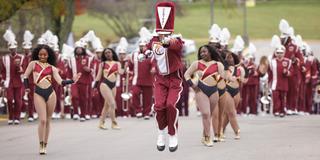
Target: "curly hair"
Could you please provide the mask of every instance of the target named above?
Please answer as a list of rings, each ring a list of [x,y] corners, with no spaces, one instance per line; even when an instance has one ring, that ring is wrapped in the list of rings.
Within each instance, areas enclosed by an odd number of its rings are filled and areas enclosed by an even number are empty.
[[[76,56],[77,55],[76,50],[79,48],[83,49],[82,50],[81,56],[82,55],[86,55],[87,53],[86,54],[86,49],[81,47],[76,47],[74,50],[74,56]]]
[[[47,51],[48,55],[48,57],[47,62],[52,65],[55,66],[56,64],[56,57],[54,52],[53,49],[52,49],[47,45],[38,45],[37,47],[33,49],[32,54],[32,60],[39,60],[39,53],[41,49],[45,49]]]
[[[102,53],[101,58],[101,59],[103,62],[108,60],[104,53],[107,51],[105,50],[110,50],[112,53],[112,60],[115,61],[119,61],[118,57],[115,51],[111,48],[105,48]]]
[[[201,49],[204,47],[208,49],[208,51],[210,54],[211,59],[216,61],[223,62],[223,60],[221,56],[219,54],[215,48],[209,45],[205,45],[201,46],[198,50],[198,60],[202,59],[201,56]]]
[[[240,60],[238,55],[228,50],[225,51],[226,55],[226,59],[228,54],[229,56],[229,54],[233,57],[234,65],[236,65],[240,63]]]

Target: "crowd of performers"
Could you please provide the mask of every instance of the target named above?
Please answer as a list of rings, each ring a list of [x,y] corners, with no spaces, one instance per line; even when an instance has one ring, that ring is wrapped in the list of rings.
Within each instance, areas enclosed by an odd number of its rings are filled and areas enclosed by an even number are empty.
[[[8,111],[8,125],[19,124],[23,112],[27,112],[29,123],[39,118],[39,126],[38,131],[40,146],[40,154],[46,154],[51,119],[70,118],[84,122],[93,118],[100,118],[98,127],[103,130],[108,129],[105,117],[110,116],[112,129],[121,129],[115,117],[135,117],[147,119],[154,115],[158,125],[157,149],[162,152],[166,147],[165,138],[167,133],[169,141],[168,147],[171,152],[177,151],[178,143],[177,131],[178,125],[178,116],[188,116],[189,86],[194,91],[197,108],[201,114],[203,127],[203,134],[201,142],[206,146],[212,146],[214,142],[224,141],[224,132],[229,121],[235,135],[234,139],[240,139],[240,129],[237,119],[237,113],[245,115],[249,114],[258,115],[258,110],[272,112],[274,116],[282,117],[294,114],[307,115],[315,111],[319,112],[318,108],[312,108],[315,101],[314,97],[320,90],[316,86],[319,82],[319,62],[314,56],[309,46],[302,40],[301,36],[295,36],[293,29],[286,20],[281,20],[279,26],[281,36],[273,36],[271,44],[274,51],[269,57],[263,56],[259,63],[255,63],[256,47],[251,43],[246,51],[241,36],[236,36],[232,49],[228,48],[230,33],[227,28],[220,29],[218,25],[214,24],[209,31],[210,38],[208,43],[200,47],[197,53],[197,60],[188,65],[182,60],[183,40],[181,36],[172,34],[174,25],[174,4],[170,2],[160,2],[157,6],[157,12],[168,12],[169,16],[166,22],[160,21],[162,14],[156,14],[156,32],[152,34],[144,27],[140,30],[139,47],[132,53],[127,53],[128,44],[125,38],[121,38],[116,49],[103,47],[99,38],[91,30],[75,44],[75,48],[65,45],[60,53],[57,36],[48,31],[39,38],[37,46],[32,49],[32,41],[34,37],[28,30],[24,33],[23,53],[17,53],[17,45],[14,34],[10,29],[6,31],[4,38],[8,43],[10,54],[1,57],[1,80],[7,101]],[[158,9],[169,7],[171,11]],[[264,108],[258,109],[259,101]],[[88,43],[92,46],[90,51]]]

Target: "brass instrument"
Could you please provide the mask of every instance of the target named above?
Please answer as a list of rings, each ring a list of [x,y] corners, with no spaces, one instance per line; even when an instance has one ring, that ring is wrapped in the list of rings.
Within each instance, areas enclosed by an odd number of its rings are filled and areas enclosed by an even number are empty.
[[[315,92],[313,99],[314,103],[320,103],[320,85],[319,83],[316,87]]]
[[[270,112],[270,108],[272,100],[272,98],[270,96],[270,89],[268,83],[268,78],[267,74],[260,79],[261,83],[262,87],[261,85],[263,95],[262,96],[260,99],[260,101],[262,105],[262,109],[268,113]]]
[[[123,84],[122,87],[122,92],[121,96],[122,100],[122,107],[123,111],[126,111],[124,112],[128,111],[129,108],[128,103],[129,100],[131,99],[132,95],[129,91],[129,67],[126,67],[125,73],[126,75],[125,79],[122,79]],[[126,101],[127,103],[125,103]]]

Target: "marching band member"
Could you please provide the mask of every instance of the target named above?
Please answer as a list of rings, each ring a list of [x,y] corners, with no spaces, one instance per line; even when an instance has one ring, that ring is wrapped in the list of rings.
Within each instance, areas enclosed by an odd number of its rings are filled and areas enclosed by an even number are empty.
[[[217,84],[219,78],[224,76],[224,65],[220,62],[221,58],[214,48],[208,45],[203,45],[205,46],[200,47],[198,53],[198,61],[193,62],[184,75],[185,78],[189,85],[193,88],[196,93],[196,101],[199,108],[202,116],[203,130],[203,134],[202,143],[206,146],[210,147],[213,146],[210,129],[211,127],[211,123],[212,119],[214,119],[212,123],[216,123],[216,125],[212,124],[214,131],[218,131],[217,125],[218,117],[213,117],[213,113],[214,109],[218,106],[218,102],[219,98]],[[191,75],[200,70],[200,75],[199,79],[197,83],[193,83],[191,79]]]
[[[105,121],[107,114],[108,113],[109,113],[111,120],[112,125],[111,126],[112,129],[120,129],[116,121],[115,111],[116,105],[115,99],[116,93],[116,87],[115,89],[118,74],[123,74],[123,71],[121,67],[121,64],[119,63],[117,55],[114,50],[110,48],[107,48],[103,50],[101,58],[101,62],[99,66],[99,70],[95,79],[94,88],[98,88],[99,81],[101,81],[100,86],[100,91],[104,99],[104,105],[103,109],[101,113],[99,124],[99,128],[102,129],[106,130],[107,128],[105,125]]]
[[[248,48],[248,52],[245,58],[244,64],[249,73],[248,74],[248,82],[243,85],[242,90],[244,90],[242,96],[242,102],[241,100],[242,106],[241,104],[242,110],[241,108],[242,113],[246,114],[247,108],[248,105],[249,107],[249,114],[253,115],[257,115],[257,103],[259,87],[259,79],[260,79],[256,64],[254,62],[254,53],[256,52],[256,48],[253,43],[250,43]]]
[[[157,140],[157,149],[162,152],[165,148],[165,138],[166,128],[168,129],[169,139],[169,151],[172,152],[176,151],[178,147],[178,135],[177,137],[178,119],[179,112],[175,105],[179,100],[182,89],[182,76],[180,71],[182,64],[181,58],[182,54],[183,42],[180,37],[172,37],[171,35],[174,30],[174,24],[175,4],[172,2],[158,2],[156,5],[155,16],[156,14],[156,31],[159,36],[154,36],[151,40],[147,45],[148,50],[143,54],[139,54],[139,59],[142,60],[147,57],[153,54],[157,67],[157,73],[155,74],[154,91],[154,96],[155,100],[154,109],[156,113],[155,119],[157,120],[159,132]]]
[[[133,107],[136,111],[136,115],[138,115],[137,118],[140,115],[144,117],[147,121],[150,117],[153,92],[152,88],[153,80],[153,75],[156,71],[151,59],[143,60],[145,61],[140,61],[138,60],[138,56],[139,54],[143,54],[146,50],[146,45],[152,37],[151,33],[144,27],[142,28],[141,28],[139,33],[140,37],[139,44],[139,50],[132,53],[129,59],[129,67],[132,68],[133,72],[132,89],[131,88],[132,98],[132,103]],[[140,95],[142,95],[142,100],[143,102],[141,106],[140,102],[140,98],[141,99]]]
[[[23,44],[24,54],[23,62],[22,63],[24,73],[28,65],[32,60],[32,54],[31,50],[32,46],[32,42],[31,42],[34,37],[34,35],[28,30],[27,29],[24,33],[24,40]],[[29,122],[33,122],[35,117],[33,116],[35,111],[34,106],[34,102],[33,98],[34,90],[33,76],[31,75],[28,77],[30,81],[29,80],[30,91],[27,95],[27,103],[24,103],[23,106],[25,106],[28,111],[28,120]],[[24,93],[24,88],[23,91]]]
[[[130,73],[128,68],[127,59],[127,53],[128,43],[126,39],[127,38],[121,37],[118,45],[116,49],[116,53],[118,54],[119,62],[121,64],[119,67],[124,70],[124,74],[120,75],[119,76],[119,80],[117,80],[116,87],[117,92],[116,93],[116,106],[117,104],[116,110],[116,114],[117,116],[128,117],[130,112],[131,117],[132,116],[135,116],[134,109],[131,105],[130,103],[130,99],[123,99],[121,95],[126,93],[126,89],[127,87],[128,91],[131,86]]]
[[[288,22],[286,20],[282,19],[279,24],[279,28],[281,33],[280,39],[281,37],[281,44],[286,48],[285,50],[284,57],[290,59],[292,64],[292,70],[291,75],[288,82],[289,84],[289,89],[287,93],[287,114],[289,115],[293,114],[297,114],[298,101],[299,93],[299,87],[301,83],[302,79],[301,72],[304,72],[305,70],[303,57],[298,47],[293,41],[294,32],[293,28],[289,26]]]
[[[22,102],[22,86],[21,75],[23,72],[22,63],[23,59],[23,55],[17,53],[16,49],[17,47],[17,42],[15,41],[15,37],[14,33],[10,30],[8,29],[3,36],[4,38],[8,43],[10,54],[2,57],[1,63],[2,73],[2,79],[4,80],[3,84],[6,89],[8,104],[8,110],[9,114],[8,123],[10,125],[14,123],[15,124],[20,124],[20,117]]]
[[[81,74],[76,75],[72,80],[62,80],[60,76],[56,67],[54,67],[55,63],[55,57],[54,52],[49,46],[45,45],[38,45],[33,51],[32,56],[32,60],[29,64],[24,74],[24,84],[27,92],[30,92],[28,78],[32,72],[35,86],[34,101],[35,107],[40,119],[39,123],[38,132],[40,144],[40,149],[39,154],[46,154],[46,146],[47,146],[50,128],[51,117],[55,107],[56,103],[56,95],[53,89],[52,84],[53,77],[59,85],[65,85],[70,84],[78,80]]]
[[[305,109],[304,111],[306,115],[309,115],[311,112],[312,110],[313,88],[315,88],[315,84],[317,83],[318,77],[317,63],[315,58],[309,45],[305,43],[303,45],[305,46],[303,52],[304,52],[306,56],[305,60],[306,74],[305,87]]]
[[[71,58],[71,74],[74,76],[78,74],[79,73],[83,74],[82,75],[77,83],[73,84],[71,87],[72,100],[72,104],[74,108],[74,114],[73,119],[76,120],[79,118],[78,109],[79,105],[80,107],[80,122],[83,122],[91,118],[87,116],[88,107],[89,91],[89,90],[91,83],[92,77],[91,79],[92,65],[92,57],[89,56],[86,51],[85,47],[87,43],[84,39],[80,39],[80,41],[76,42],[76,47],[74,50],[74,57]],[[71,77],[70,74],[69,77]]]
[[[59,50],[58,39],[59,38],[55,35],[51,37],[49,44],[50,47],[54,50],[56,58],[56,67],[60,76],[62,79],[66,79],[67,77],[67,73],[65,69],[65,65],[63,61],[62,57]],[[64,94],[64,87],[58,84],[54,81],[53,82],[53,88],[55,91],[57,96],[57,100],[55,110],[51,118],[58,119],[64,116],[64,104],[62,100],[64,99],[63,92]]]
[[[101,59],[102,53],[104,49],[101,42],[100,38],[96,37],[93,41],[92,43],[95,54],[94,58],[92,61],[93,66],[93,70],[92,75],[94,79],[93,78],[93,83],[95,83],[95,81],[94,80],[97,75],[99,70],[99,66],[101,62]],[[91,99],[92,103],[91,114],[92,118],[95,118],[100,117],[100,113],[102,112],[103,106],[103,98],[99,89],[99,88],[97,90],[95,89],[92,90],[92,94]],[[97,85],[99,86],[99,84]],[[93,103],[94,101],[94,105]]]
[[[268,76],[269,74],[269,81],[271,81],[272,96],[274,109],[273,110],[273,114],[276,116],[284,117],[285,115],[285,111],[284,107],[286,106],[286,100],[289,87],[288,81],[293,69],[292,70],[292,65],[291,60],[285,57],[286,49],[283,45],[281,45],[280,39],[278,36],[274,35],[272,38],[271,47],[275,48],[274,57],[271,61],[269,65]]]

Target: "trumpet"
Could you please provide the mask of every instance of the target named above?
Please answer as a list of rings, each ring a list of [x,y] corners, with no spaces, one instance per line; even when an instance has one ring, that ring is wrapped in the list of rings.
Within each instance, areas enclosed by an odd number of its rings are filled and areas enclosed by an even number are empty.
[[[128,104],[129,99],[131,99],[132,95],[129,91],[129,67],[126,67],[126,72],[125,70],[126,75],[125,79],[122,79],[122,83],[123,82],[121,98],[123,99],[122,103],[122,107],[123,111],[126,111],[124,112],[128,111],[129,107]],[[125,103],[126,101],[127,103]]]
[[[263,76],[262,83],[262,89],[263,95],[260,99],[260,102],[265,106],[269,105],[271,102],[271,97],[269,96],[270,94],[269,90],[268,81],[267,83],[268,79],[266,75],[264,78]]]

